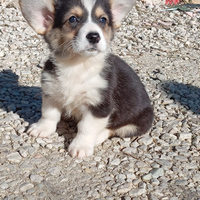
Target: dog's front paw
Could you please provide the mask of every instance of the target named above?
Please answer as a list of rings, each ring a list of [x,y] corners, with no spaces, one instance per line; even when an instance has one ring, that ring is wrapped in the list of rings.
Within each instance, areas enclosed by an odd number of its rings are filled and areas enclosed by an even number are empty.
[[[29,128],[27,132],[28,134],[34,137],[43,137],[41,138],[47,137],[51,134],[55,132],[56,130],[56,125],[51,121],[45,120],[41,120],[36,123],[32,124]]]
[[[69,146],[68,151],[70,156],[74,158],[81,158],[88,157],[93,155],[94,147],[92,143],[92,145],[88,143],[84,143],[83,145],[83,141],[82,141],[79,139],[75,138]]]

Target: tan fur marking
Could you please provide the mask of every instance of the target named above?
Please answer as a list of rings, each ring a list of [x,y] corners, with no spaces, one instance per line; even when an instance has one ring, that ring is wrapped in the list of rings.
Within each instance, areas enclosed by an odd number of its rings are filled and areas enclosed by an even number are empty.
[[[95,14],[99,19],[99,17],[104,15],[106,14],[105,13],[101,7],[97,7],[97,9],[95,10]],[[106,17],[107,16],[105,16],[105,17]]]
[[[73,8],[69,11],[69,15],[67,16],[72,16],[73,15],[81,17],[83,14],[83,10],[79,7],[78,6]]]

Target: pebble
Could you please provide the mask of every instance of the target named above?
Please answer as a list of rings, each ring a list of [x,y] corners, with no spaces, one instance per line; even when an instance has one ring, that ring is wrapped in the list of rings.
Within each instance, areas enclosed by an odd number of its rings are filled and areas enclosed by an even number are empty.
[[[153,138],[149,136],[145,136],[141,137],[138,141],[139,144],[143,144],[148,146],[149,145],[153,142]]]
[[[193,180],[196,182],[200,182],[200,174],[196,174],[193,176]]]
[[[143,182],[144,181],[150,181],[152,177],[152,174],[150,173],[145,175],[142,177]]]
[[[30,176],[30,180],[33,182],[40,183],[43,179],[44,178],[40,176],[35,174],[31,174]]]
[[[127,154],[125,155],[130,155],[131,156],[137,153],[137,149],[132,147],[128,147],[124,149],[123,148],[123,153]]]
[[[121,159],[115,158],[117,159],[113,159],[110,163],[112,165],[119,165],[121,161],[119,160]]]
[[[36,138],[36,142],[42,146],[43,148],[46,144],[46,143],[43,139],[39,138]]]
[[[146,193],[146,190],[142,188],[138,188],[136,189],[131,189],[133,190],[129,191],[129,195],[132,197],[137,197],[142,195]]]
[[[17,163],[21,162],[22,158],[18,152],[16,152],[9,154],[7,157],[7,159],[11,162]]]
[[[188,184],[189,183],[185,180],[176,180],[175,183],[177,186],[183,186]]]
[[[60,167],[51,167],[53,168],[49,168],[48,170],[51,175],[55,176],[59,176],[59,175],[61,171]]]
[[[132,183],[126,183],[122,185],[121,185],[117,188],[117,192],[121,194],[129,192],[132,188]]]
[[[159,200],[155,195],[151,194],[149,196],[149,200]]]
[[[8,189],[9,185],[6,183],[2,183],[1,185],[0,183],[0,188],[2,188],[4,190]]]
[[[19,152],[22,157],[27,157],[28,155],[28,151],[24,149],[20,149]]]
[[[34,187],[34,185],[30,183],[26,182],[27,183],[23,183],[22,186],[21,184],[19,188],[21,192],[25,192],[30,189]]]
[[[191,140],[192,138],[192,133],[185,132],[182,132],[178,133],[178,136],[179,140],[183,141],[184,140]]]
[[[151,173],[153,178],[157,178],[161,176],[164,176],[164,170],[161,168],[155,168],[151,170],[150,173]]]
[[[158,179],[154,178],[153,177],[150,181],[152,185],[159,185],[160,183]]]

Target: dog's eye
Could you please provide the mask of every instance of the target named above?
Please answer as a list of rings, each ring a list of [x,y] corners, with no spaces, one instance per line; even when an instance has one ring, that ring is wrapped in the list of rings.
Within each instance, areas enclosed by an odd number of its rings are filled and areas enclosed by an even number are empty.
[[[78,22],[78,20],[75,16],[71,16],[69,19],[70,24],[71,23]]]
[[[104,17],[101,17],[100,19],[100,23],[101,23],[105,24],[107,21],[108,20]]]

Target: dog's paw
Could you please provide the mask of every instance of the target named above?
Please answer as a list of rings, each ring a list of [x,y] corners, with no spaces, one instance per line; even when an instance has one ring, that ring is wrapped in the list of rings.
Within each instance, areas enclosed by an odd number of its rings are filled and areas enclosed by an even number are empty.
[[[83,144],[83,141],[79,140],[80,139],[75,138],[69,146],[68,151],[70,156],[74,158],[81,158],[88,157],[93,155],[94,147],[93,145],[87,143]]]
[[[39,121],[39,122],[32,124],[29,128],[27,132],[30,135],[34,137],[40,137],[42,138],[47,137],[56,131],[56,126],[50,121]]]

